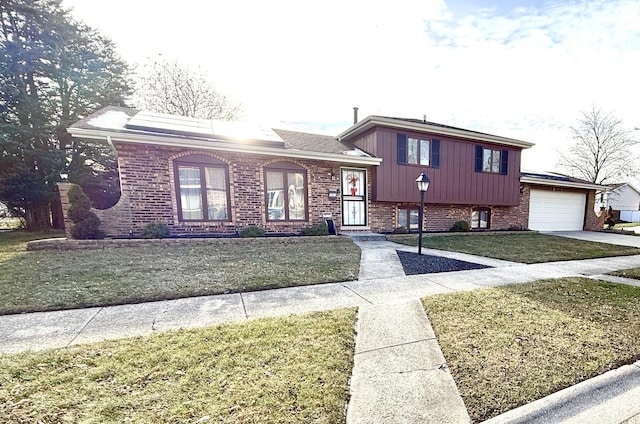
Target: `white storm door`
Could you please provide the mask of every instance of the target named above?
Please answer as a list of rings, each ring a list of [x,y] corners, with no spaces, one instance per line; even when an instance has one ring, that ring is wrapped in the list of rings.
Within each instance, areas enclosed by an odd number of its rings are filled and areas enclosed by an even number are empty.
[[[341,169],[342,191],[342,226],[366,226],[367,205],[366,180],[366,170],[345,168]]]

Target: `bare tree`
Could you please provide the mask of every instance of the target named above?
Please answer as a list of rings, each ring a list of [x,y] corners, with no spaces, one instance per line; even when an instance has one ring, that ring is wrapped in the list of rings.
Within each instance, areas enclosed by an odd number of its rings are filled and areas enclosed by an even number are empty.
[[[134,104],[140,109],[156,112],[207,119],[233,120],[238,118],[241,109],[240,105],[235,104],[225,95],[217,91],[213,85],[208,81],[206,73],[199,68],[195,71],[186,66],[182,66],[176,61],[168,61],[161,59],[143,66],[143,73],[139,75],[133,100]]]
[[[629,131],[625,129],[621,120],[615,117],[610,113],[604,112],[599,108],[592,106],[591,110],[582,112],[577,124],[571,127],[572,136],[576,143],[565,152],[561,152],[559,164],[571,175],[599,184],[611,183],[615,180],[637,175],[636,160],[630,149],[639,143],[631,139]]]

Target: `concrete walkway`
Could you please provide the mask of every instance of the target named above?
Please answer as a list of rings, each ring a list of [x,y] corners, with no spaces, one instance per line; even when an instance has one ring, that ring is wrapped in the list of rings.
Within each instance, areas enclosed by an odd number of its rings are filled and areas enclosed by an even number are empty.
[[[637,285],[637,281],[601,275],[614,270],[640,267],[640,255],[633,256],[527,265],[447,252],[423,250],[424,254],[434,254],[494,266],[486,269],[423,275],[405,276],[394,250],[416,250],[387,242],[358,242],[362,249],[361,279],[357,281],[138,304],[43,313],[0,316],[0,354],[59,347],[105,339],[138,336],[171,329],[195,327],[264,317],[359,306],[357,338],[348,415],[348,423],[389,422],[428,422],[449,423],[468,422],[469,418],[452,379],[430,325],[418,299],[425,296],[557,277],[586,276]],[[616,370],[556,394],[493,419],[490,423],[543,422],[583,422],[614,423],[640,423],[639,379],[635,380],[640,363]],[[617,245],[630,236],[610,234]],[[594,421],[587,419],[592,413],[599,418]]]

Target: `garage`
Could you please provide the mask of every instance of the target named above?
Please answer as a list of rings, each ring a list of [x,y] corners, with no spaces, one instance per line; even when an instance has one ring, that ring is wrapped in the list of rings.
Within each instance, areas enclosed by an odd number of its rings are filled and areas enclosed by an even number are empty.
[[[537,189],[530,189],[529,220],[528,228],[532,230],[545,231],[579,231],[583,230],[586,201],[586,192],[575,192],[557,191]]]

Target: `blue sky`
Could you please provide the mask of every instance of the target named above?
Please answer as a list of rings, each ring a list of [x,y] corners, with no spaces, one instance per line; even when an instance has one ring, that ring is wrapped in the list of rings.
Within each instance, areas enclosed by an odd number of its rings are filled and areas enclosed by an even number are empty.
[[[320,2],[285,0],[258,1],[150,0],[112,0],[103,3],[90,0],[63,0],[63,5],[74,8],[74,16],[98,28],[116,42],[124,60],[138,64],[159,54],[205,70],[220,90],[243,104],[246,119],[275,126],[337,134],[351,125],[353,105],[360,107],[360,117],[372,114],[421,118],[455,126],[528,140],[538,144],[523,155],[523,167],[532,170],[554,170],[559,150],[571,144],[569,127],[592,103],[620,117],[629,128],[640,127],[640,4],[637,0],[535,1],[400,0],[396,2],[327,0]]]

